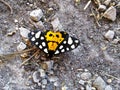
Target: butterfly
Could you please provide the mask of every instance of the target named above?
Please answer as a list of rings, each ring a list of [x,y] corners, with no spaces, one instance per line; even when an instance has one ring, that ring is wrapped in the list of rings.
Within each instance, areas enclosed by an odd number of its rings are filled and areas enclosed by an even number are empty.
[[[49,56],[47,57],[51,57],[50,58],[54,56],[55,55],[69,51],[74,49],[77,48],[80,43],[80,41],[76,38],[71,36],[67,33],[63,31],[57,31],[55,32],[51,30],[47,30],[42,32],[43,31],[37,30],[33,30],[35,31],[31,31],[28,35],[30,42],[41,50]]]

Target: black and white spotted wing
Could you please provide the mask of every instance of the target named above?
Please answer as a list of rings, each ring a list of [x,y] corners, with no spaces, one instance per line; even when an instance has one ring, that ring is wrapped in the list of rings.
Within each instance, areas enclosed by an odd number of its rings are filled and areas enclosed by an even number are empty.
[[[74,37],[68,36],[70,35],[66,33],[64,36],[64,41],[60,44],[59,45],[54,54],[60,54],[61,53],[70,51],[76,48],[77,48],[80,43],[78,39]]]
[[[48,53],[48,49],[46,48],[48,48],[44,34],[44,32],[38,31],[33,31],[28,34],[29,39],[33,45],[37,46],[39,49],[46,53]]]

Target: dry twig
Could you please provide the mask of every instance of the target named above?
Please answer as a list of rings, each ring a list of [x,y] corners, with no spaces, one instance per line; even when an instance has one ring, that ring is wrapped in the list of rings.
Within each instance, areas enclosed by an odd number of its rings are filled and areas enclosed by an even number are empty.
[[[21,67],[27,62],[33,58],[39,51],[38,49],[31,57],[27,59],[23,62],[22,63],[20,66]]]
[[[4,3],[7,7],[8,5],[9,10],[10,8],[11,14],[13,14],[13,10],[11,6],[6,2],[4,0],[0,0],[0,2]]]
[[[87,4],[85,5],[84,10],[86,10],[90,4],[91,2],[91,0],[89,0]]]

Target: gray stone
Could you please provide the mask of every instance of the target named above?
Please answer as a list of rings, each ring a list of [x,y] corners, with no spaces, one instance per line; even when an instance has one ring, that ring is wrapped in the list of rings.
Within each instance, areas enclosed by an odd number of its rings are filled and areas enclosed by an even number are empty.
[[[84,85],[85,83],[85,81],[83,80],[79,80],[79,84]]]
[[[40,81],[40,72],[36,71],[34,72],[32,78],[33,76],[33,81],[37,83]]]
[[[104,80],[99,76],[100,77],[97,77],[93,83],[93,86],[97,88],[97,90],[104,90],[106,86],[106,84]]]
[[[86,85],[86,90],[92,90],[92,89],[90,85]]]
[[[47,83],[47,79],[43,79],[42,82],[42,84],[46,85]]]
[[[84,72],[81,74],[81,78],[84,80],[86,80],[90,79],[92,75],[90,75],[92,74],[88,72]]]
[[[104,5],[99,5],[98,10],[103,11],[107,10],[106,9],[106,6]]]
[[[44,70],[43,69],[39,69],[40,75],[40,77],[45,77],[45,75],[46,75]]]
[[[105,0],[104,3],[107,7],[110,3],[112,1],[110,0]]]
[[[109,40],[112,40],[114,38],[115,32],[111,30],[110,30],[105,34],[105,38]]]
[[[109,85],[108,84],[105,88],[105,90],[113,90],[111,86]]]
[[[54,82],[58,80],[58,77],[54,76],[50,76],[49,79],[50,82]]]
[[[39,21],[43,16],[43,13],[41,9],[35,9],[37,10],[33,10],[30,14],[30,18],[35,21]]]
[[[23,51],[22,50],[26,49],[27,46],[25,46],[27,45],[22,42],[20,42],[20,43],[17,47],[18,52],[19,51]]]
[[[53,29],[57,31],[58,30],[62,30],[62,24],[61,26],[60,22],[58,18],[55,18],[51,23],[53,27]]]
[[[104,17],[112,21],[115,21],[116,19],[116,8],[112,6],[108,8],[103,15]]]
[[[29,30],[25,28],[21,27],[19,28],[20,32],[20,35],[25,38],[28,38],[28,33],[30,33],[30,30]]]

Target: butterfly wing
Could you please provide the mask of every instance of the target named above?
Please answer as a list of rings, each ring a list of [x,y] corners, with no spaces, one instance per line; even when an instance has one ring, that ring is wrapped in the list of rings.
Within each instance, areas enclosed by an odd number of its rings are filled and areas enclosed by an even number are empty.
[[[73,49],[77,48],[80,43],[78,39],[74,37],[68,36],[70,35],[64,32],[61,32],[64,38],[64,41],[60,44],[59,45],[54,54],[59,54],[64,52],[73,50]]]
[[[44,32],[38,31],[33,31],[28,34],[29,39],[33,45],[34,45],[44,52],[47,53],[48,53],[48,48],[47,50],[48,46],[46,42],[45,35],[45,33]]]

